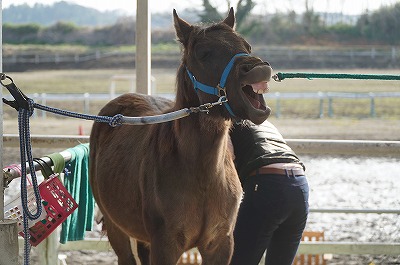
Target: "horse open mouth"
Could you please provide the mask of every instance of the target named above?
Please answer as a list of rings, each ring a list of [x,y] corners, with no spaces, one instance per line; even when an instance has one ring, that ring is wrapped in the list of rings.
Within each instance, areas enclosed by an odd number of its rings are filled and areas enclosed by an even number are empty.
[[[255,84],[247,85],[243,86],[242,89],[247,98],[254,108],[261,110],[267,110],[267,105],[264,99],[263,94],[263,93],[267,93],[269,90],[268,83],[266,82],[260,82]]]

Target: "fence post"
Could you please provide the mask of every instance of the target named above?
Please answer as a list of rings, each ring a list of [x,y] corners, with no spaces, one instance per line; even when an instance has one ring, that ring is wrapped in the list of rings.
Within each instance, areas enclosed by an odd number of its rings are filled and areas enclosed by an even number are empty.
[[[156,82],[156,78],[153,76],[151,76],[151,92],[152,90],[151,94],[154,95],[157,93]]]
[[[41,96],[41,104],[45,106],[46,106],[47,102],[46,96],[47,97],[46,93],[42,93]],[[47,116],[46,111],[42,110],[42,119],[46,119]]]
[[[324,93],[322,92],[318,92],[319,98],[320,98],[319,109],[319,116],[317,117],[322,118],[323,118],[324,114]]]
[[[110,99],[114,99],[115,97],[116,83],[114,82],[117,82],[113,79],[111,79],[111,82],[109,92]]]
[[[375,104],[375,100],[374,93],[370,92],[369,94],[371,102],[370,100],[370,116],[372,117],[376,117]]]
[[[85,114],[89,114],[90,110],[90,94],[86,92],[85,94],[84,92],[84,112]]]
[[[33,95],[33,99],[35,103],[39,97],[39,94],[38,93],[34,93]],[[36,119],[38,118],[38,114],[37,111],[34,111],[32,115],[32,118]]]
[[[328,115],[329,117],[333,117],[333,98],[330,96],[328,96]]]

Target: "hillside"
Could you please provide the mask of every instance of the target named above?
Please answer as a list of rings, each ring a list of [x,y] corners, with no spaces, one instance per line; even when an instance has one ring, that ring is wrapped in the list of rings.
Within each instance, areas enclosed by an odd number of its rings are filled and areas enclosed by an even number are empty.
[[[120,11],[110,11],[102,12],[95,9],[82,6],[65,1],[55,2],[53,5],[36,4],[32,7],[27,4],[17,5],[11,5],[10,7],[3,9],[3,23],[18,24],[25,24],[34,23],[42,25],[52,25],[60,21],[68,21],[80,26],[101,26],[113,24],[122,16],[125,15]]]

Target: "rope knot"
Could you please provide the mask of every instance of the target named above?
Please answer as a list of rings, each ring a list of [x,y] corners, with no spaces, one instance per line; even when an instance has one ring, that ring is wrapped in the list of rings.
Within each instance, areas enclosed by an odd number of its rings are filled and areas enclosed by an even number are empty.
[[[28,103],[28,112],[29,116],[32,116],[34,112],[35,104],[34,100],[30,98],[27,99]]]
[[[123,115],[121,114],[115,114],[117,115],[113,116],[109,122],[109,124],[111,127],[115,127],[120,126],[124,123],[122,123],[123,119]]]

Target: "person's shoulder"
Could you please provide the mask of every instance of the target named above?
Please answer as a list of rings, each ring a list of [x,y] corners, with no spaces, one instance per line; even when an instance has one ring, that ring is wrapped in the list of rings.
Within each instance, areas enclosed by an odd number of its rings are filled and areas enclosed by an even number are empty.
[[[278,131],[278,130],[272,123],[267,120],[265,121],[259,125],[258,126],[259,128],[269,131]],[[253,125],[256,126],[258,125]]]

